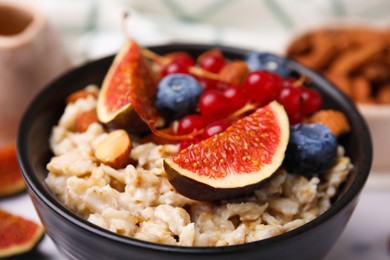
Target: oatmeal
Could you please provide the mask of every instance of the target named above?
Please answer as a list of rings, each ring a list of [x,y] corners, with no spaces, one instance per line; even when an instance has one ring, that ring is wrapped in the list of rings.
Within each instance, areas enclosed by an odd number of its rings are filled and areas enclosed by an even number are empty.
[[[50,139],[50,144],[54,155],[47,167],[49,173],[46,179],[46,183],[50,189],[67,207],[92,223],[119,234],[151,242],[184,246],[222,246],[239,244],[264,239],[284,233],[303,225],[317,217],[329,208],[340,184],[344,182],[352,166],[349,158],[345,156],[343,148],[339,145],[335,164],[321,178],[315,177],[307,178],[303,176],[288,173],[282,167],[275,173],[249,197],[212,203],[192,200],[179,194],[168,181],[163,165],[163,159],[172,156],[178,152],[179,146],[175,144],[160,145],[151,142],[142,144],[135,141],[129,155],[131,163],[122,168],[117,169],[100,162],[95,156],[96,147],[108,134],[102,124],[94,122],[83,132],[74,132],[74,124],[78,115],[96,108],[96,96],[90,95],[68,104],[58,123],[53,129]]]

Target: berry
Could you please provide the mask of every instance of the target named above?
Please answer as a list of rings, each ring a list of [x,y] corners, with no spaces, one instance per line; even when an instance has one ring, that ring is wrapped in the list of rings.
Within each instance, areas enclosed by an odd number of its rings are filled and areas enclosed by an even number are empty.
[[[294,83],[298,80],[297,79],[290,77],[283,79],[282,87],[294,87]]]
[[[160,78],[164,78],[166,76],[170,74],[174,74],[181,73],[188,74],[188,69],[189,67],[187,65],[183,64],[180,62],[172,62],[167,65],[163,66],[160,72]]]
[[[316,176],[325,172],[333,165],[337,154],[337,138],[332,134],[328,128],[321,124],[297,124],[291,128],[288,146],[285,154],[284,165],[287,171],[294,173],[301,174],[308,177]]]
[[[193,66],[194,66],[194,61],[192,57],[188,54],[184,52],[173,52],[175,53],[168,54],[167,57],[171,59],[170,63],[162,67],[162,68],[160,72],[160,78],[162,78],[166,76],[167,75],[177,73],[182,73],[189,74],[189,68]]]
[[[283,58],[273,54],[265,52],[250,52],[247,56],[245,60],[248,66],[250,71],[265,70],[272,72],[276,72],[278,74],[283,77],[287,77],[291,71],[289,67],[288,68],[287,60]]]
[[[301,108],[301,93],[297,88],[293,87],[283,87],[279,92],[276,98],[276,99],[279,103],[283,105],[286,111],[289,116],[292,116],[300,112]]]
[[[290,125],[293,125],[303,122],[305,118],[305,116],[300,110],[299,112],[292,115],[287,116],[289,117],[289,121]]]
[[[218,73],[222,68],[225,64],[225,61],[223,56],[222,55],[210,53],[211,54],[207,54],[203,55],[202,56],[199,61],[199,67],[207,71],[215,73]]]
[[[230,110],[232,112],[233,112],[239,109],[244,106],[247,102],[248,101],[246,96],[242,88],[239,86],[229,85],[231,86],[228,86],[224,89],[223,94],[227,99],[229,104]]]
[[[168,56],[173,60],[170,62],[180,63],[188,67],[191,67],[195,65],[194,59],[187,53],[185,52],[176,52],[169,55]]]
[[[185,74],[170,74],[163,78],[159,83],[157,89],[155,105],[160,111],[167,119],[179,119],[188,114],[195,112],[199,98],[203,90],[195,78],[189,75]]]
[[[282,79],[278,75],[274,73],[270,73],[264,70],[260,71],[254,71],[249,73],[245,78],[243,83],[243,87],[245,90],[248,98],[263,105],[273,100],[282,87]]]
[[[179,121],[177,130],[176,134],[178,135],[182,135],[189,134],[197,130],[203,129],[204,125],[203,121],[200,115],[195,114],[191,114],[185,116]]]
[[[208,90],[214,89],[218,89],[219,81],[217,80],[204,77],[202,77],[198,79],[199,84],[200,84],[205,91]]]
[[[320,94],[315,90],[310,88],[305,87],[301,87],[300,89],[301,93],[302,105],[302,113],[306,115],[310,115],[318,111],[322,106],[322,98]]]
[[[214,135],[222,132],[226,130],[231,124],[231,123],[225,120],[222,120],[218,121],[208,124],[204,130],[202,137],[204,139],[208,138]]]
[[[208,90],[203,93],[199,99],[199,103],[198,105],[200,113],[206,122],[212,122],[224,118],[229,114],[231,110],[229,108],[228,100],[223,94],[223,93],[217,90]]]

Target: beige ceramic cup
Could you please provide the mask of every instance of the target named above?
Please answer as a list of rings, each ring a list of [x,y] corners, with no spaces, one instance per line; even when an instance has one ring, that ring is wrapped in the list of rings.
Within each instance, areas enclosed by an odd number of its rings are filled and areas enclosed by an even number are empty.
[[[32,6],[20,5],[10,2],[0,2],[0,147],[5,144],[10,142],[15,141],[18,125],[23,113],[32,99],[43,86],[70,67],[70,62],[59,40],[50,26],[44,14]]]

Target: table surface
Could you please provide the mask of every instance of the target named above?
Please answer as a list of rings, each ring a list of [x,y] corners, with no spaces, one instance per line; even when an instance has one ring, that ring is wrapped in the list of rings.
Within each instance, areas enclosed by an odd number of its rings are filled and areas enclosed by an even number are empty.
[[[390,172],[373,172],[369,178],[367,183],[361,194],[359,202],[346,228],[337,242],[325,260],[364,260],[368,259],[375,260],[383,260],[390,259],[390,185]],[[0,208],[5,209],[33,220],[40,222],[39,218],[31,201],[27,193],[8,199],[0,200]],[[36,259],[49,260],[54,259],[59,260],[64,259],[57,250],[51,239],[46,235],[44,239],[39,245],[36,251],[30,254],[15,258],[18,259]]]

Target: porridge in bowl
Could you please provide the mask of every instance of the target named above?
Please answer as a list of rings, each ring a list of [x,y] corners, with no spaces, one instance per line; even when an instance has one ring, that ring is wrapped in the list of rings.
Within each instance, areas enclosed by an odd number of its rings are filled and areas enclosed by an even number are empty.
[[[192,129],[187,132],[183,130],[183,118],[190,114],[202,114],[202,108],[198,107],[175,118],[173,112],[166,113],[164,105],[158,105],[159,111],[165,112],[165,117],[172,132],[158,130],[152,125],[152,134],[146,137],[123,130],[130,142],[120,142],[119,146],[126,143],[125,155],[106,161],[97,153],[102,143],[113,133],[121,130],[103,122],[93,113],[98,110],[101,90],[94,86],[89,86],[77,94],[84,93],[68,101],[65,111],[52,131],[50,145],[54,155],[47,166],[49,173],[46,179],[46,183],[53,193],[69,208],[80,216],[101,227],[122,235],[157,243],[185,246],[222,246],[240,244],[272,237],[292,230],[314,219],[329,208],[341,184],[345,181],[352,166],[341,145],[334,143],[335,151],[330,164],[319,169],[311,161],[304,164],[296,161],[294,156],[290,155],[290,163],[286,163],[287,154],[293,145],[292,137],[307,132],[306,126],[315,125],[314,130],[322,129],[317,122],[327,123],[317,113],[325,110],[312,111],[296,122],[292,122],[292,108],[281,99],[275,98],[285,107],[291,126],[280,163],[268,177],[254,184],[247,184],[251,189],[241,196],[201,200],[177,190],[183,189],[183,185],[173,183],[165,161],[206,145],[214,137],[229,131],[252,115],[253,108],[243,111],[243,107],[250,103],[262,108],[268,106],[269,100],[248,100],[232,114],[237,116],[229,126],[218,133],[210,134],[207,127]],[[203,85],[201,94],[196,99],[201,103],[205,95],[219,91]],[[199,191],[209,183],[198,184],[201,177],[185,188]],[[242,187],[229,186],[228,192]],[[224,188],[213,186],[213,190],[219,191]],[[337,126],[332,141],[337,139]],[[159,75],[163,78],[176,74]],[[314,171],[307,173],[307,167]],[[268,73],[273,75],[278,73],[273,71]],[[333,127],[320,125],[327,129]],[[304,127],[301,132],[298,126]],[[217,74],[216,70],[209,73]],[[245,72],[246,77],[251,72]],[[231,118],[231,113],[225,117]],[[210,124],[218,122],[219,118]],[[293,82],[300,82],[300,78]],[[186,178],[193,177],[188,174]]]

